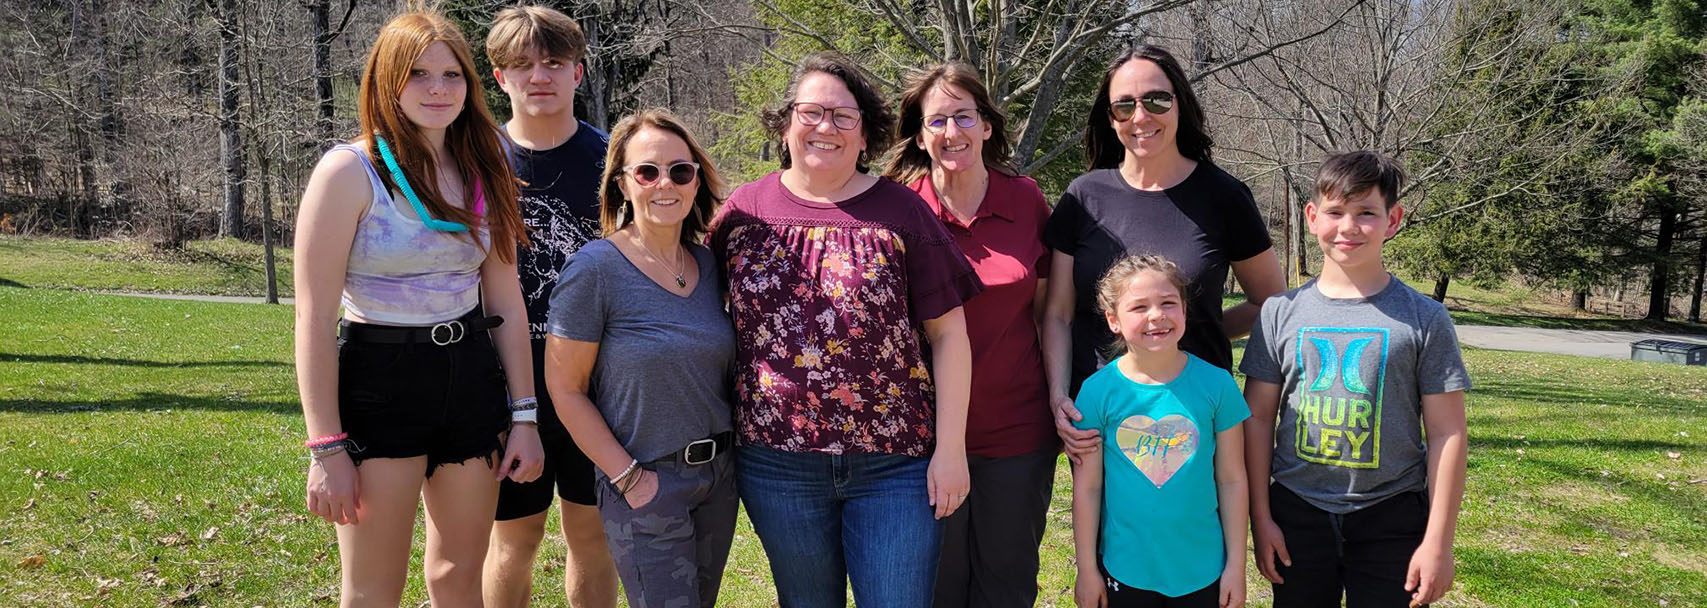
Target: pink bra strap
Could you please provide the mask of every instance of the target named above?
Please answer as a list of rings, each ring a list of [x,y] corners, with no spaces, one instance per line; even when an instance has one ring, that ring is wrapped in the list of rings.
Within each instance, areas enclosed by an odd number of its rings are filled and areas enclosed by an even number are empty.
[[[475,202],[474,207],[474,211],[477,216],[485,216],[485,201],[483,193],[482,181],[477,176],[474,186]]]

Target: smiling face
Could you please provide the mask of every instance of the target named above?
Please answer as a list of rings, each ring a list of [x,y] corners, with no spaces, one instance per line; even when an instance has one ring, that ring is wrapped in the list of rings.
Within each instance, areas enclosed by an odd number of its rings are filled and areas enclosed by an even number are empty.
[[[1111,331],[1119,335],[1131,351],[1163,352],[1177,349],[1186,325],[1184,296],[1165,274],[1155,270],[1145,269],[1137,272],[1127,281],[1111,311],[1105,311],[1105,317]]]
[[[935,168],[950,172],[964,171],[983,163],[983,145],[992,135],[992,126],[980,113],[970,93],[950,84],[942,83],[927,92],[920,105],[924,126],[920,129],[917,143],[930,157]],[[968,129],[961,129],[958,118],[968,117],[976,123]],[[941,121],[941,131],[933,131],[931,124]]]
[[[584,75],[584,69],[580,63],[554,57],[544,57],[537,48],[530,48],[520,54],[513,65],[494,69],[494,75],[498,83],[508,96],[515,111],[533,117],[550,117],[573,111],[574,94]]]
[[[1316,200],[1306,205],[1305,212],[1308,226],[1328,260],[1343,268],[1356,268],[1372,264],[1381,265],[1381,250],[1385,241],[1395,235],[1402,221],[1403,207],[1396,205],[1388,209],[1378,189],[1372,188],[1348,197]]]
[[[454,122],[463,109],[468,91],[468,81],[455,55],[445,42],[437,42],[428,47],[412,64],[407,80],[398,99],[398,104],[405,117],[421,129],[429,130],[446,128]]]
[[[672,164],[695,162],[690,148],[682,138],[671,132],[653,127],[642,127],[629,141],[624,149],[621,161],[625,166],[634,167],[643,163],[649,163],[657,167],[657,180],[647,184],[636,178],[635,171],[624,171],[618,182],[626,200],[630,202],[636,223],[660,227],[680,225],[692,210],[700,182],[698,171],[694,172],[686,184],[678,184],[670,178]]]
[[[803,104],[815,104],[825,109],[817,125],[804,125],[799,111],[792,111],[783,139],[789,150],[792,167],[809,172],[833,175],[850,175],[856,171],[860,154],[867,147],[860,123],[846,130],[837,127],[831,113],[859,112],[857,100],[840,78],[824,72],[811,72],[801,79],[795,99],[796,109]]]
[[[1112,116],[1106,117],[1118,137],[1129,153],[1141,159],[1180,155],[1176,141],[1180,112],[1177,105],[1163,113],[1153,113],[1139,103],[1130,119],[1123,121],[1117,120]],[[1158,91],[1174,94],[1173,89],[1164,71],[1155,63],[1142,59],[1134,59],[1119,67],[1110,79],[1108,101],[1137,100],[1149,93]]]

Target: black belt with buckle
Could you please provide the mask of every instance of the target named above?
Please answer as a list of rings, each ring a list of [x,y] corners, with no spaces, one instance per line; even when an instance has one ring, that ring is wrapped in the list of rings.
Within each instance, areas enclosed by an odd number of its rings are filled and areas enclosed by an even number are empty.
[[[415,327],[390,326],[340,321],[339,336],[350,341],[387,344],[429,343],[440,346],[446,346],[460,342],[471,332],[487,330],[501,326],[504,320],[501,316],[482,316],[476,311],[457,319],[429,326]]]
[[[689,465],[699,465],[709,463],[719,455],[727,452],[732,448],[734,436],[733,431],[726,431],[704,439],[698,440],[690,443],[682,449],[658,460],[663,461],[674,460]]]

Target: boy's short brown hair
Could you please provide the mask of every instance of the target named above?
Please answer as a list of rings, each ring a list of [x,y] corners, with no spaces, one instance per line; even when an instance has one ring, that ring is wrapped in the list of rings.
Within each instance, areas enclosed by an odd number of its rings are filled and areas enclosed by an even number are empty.
[[[587,38],[581,27],[572,19],[559,11],[543,6],[527,5],[507,8],[495,14],[486,41],[486,55],[491,65],[500,69],[518,64],[529,49],[537,50],[541,56],[562,59],[570,63],[580,62],[587,54]]]
[[[1397,161],[1385,155],[1370,151],[1354,151],[1331,156],[1322,163],[1316,174],[1316,196],[1318,200],[1336,199],[1341,200],[1363,194],[1373,189],[1384,199],[1386,210],[1397,204],[1401,187],[1405,178],[1404,171]]]

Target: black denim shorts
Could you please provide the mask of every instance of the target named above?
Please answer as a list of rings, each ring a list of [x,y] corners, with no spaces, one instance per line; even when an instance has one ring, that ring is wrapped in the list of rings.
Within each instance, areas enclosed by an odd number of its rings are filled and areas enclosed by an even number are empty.
[[[486,331],[471,331],[461,341],[441,347],[432,343],[388,344],[339,339],[339,410],[342,427],[351,442],[348,452],[356,464],[371,458],[409,458],[426,455],[428,477],[438,466],[480,457],[492,464],[501,447],[500,434],[507,429],[509,418],[505,377],[490,336]]]

